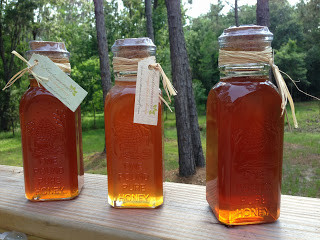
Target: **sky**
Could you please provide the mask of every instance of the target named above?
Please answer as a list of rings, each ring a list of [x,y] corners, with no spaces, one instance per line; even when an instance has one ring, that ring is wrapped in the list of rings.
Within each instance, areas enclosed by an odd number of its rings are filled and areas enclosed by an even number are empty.
[[[218,0],[192,0],[193,2],[192,4],[188,4],[188,0],[182,0],[182,2],[188,10],[187,10],[186,14],[189,16],[194,18],[199,16],[202,14],[206,14],[209,10],[210,8],[210,4],[217,4]],[[223,10],[222,9],[222,13],[227,13],[230,9],[232,7],[225,3],[228,2],[233,6],[234,4],[234,0],[225,0],[223,1],[225,6]],[[238,0],[238,6],[246,5],[246,4],[250,5],[254,5],[256,4],[256,0]],[[292,5],[294,5],[300,1],[298,0],[288,0],[288,2]]]

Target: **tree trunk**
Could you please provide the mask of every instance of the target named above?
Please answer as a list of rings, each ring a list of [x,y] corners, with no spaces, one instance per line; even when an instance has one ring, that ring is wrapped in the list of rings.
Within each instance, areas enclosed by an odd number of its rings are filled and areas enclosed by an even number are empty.
[[[152,11],[151,0],[145,0],[145,13],[146,19],[147,37],[149,37],[154,43],[154,32],[152,18]]]
[[[256,17],[257,25],[267,26],[268,27],[270,26],[270,22],[269,5],[269,0],[257,0]]]
[[[179,174],[182,176],[189,176],[195,173],[195,166],[204,166],[205,161],[204,160],[201,143],[196,107],[192,87],[192,80],[184,36],[182,25],[181,16],[180,0],[166,0],[166,4],[168,15],[169,34],[172,72],[173,83],[178,92],[178,94],[175,99],[175,107],[179,154]]]
[[[236,0],[235,1],[235,24],[238,28],[239,25],[238,16],[238,3],[237,5],[238,1]]]
[[[105,99],[107,94],[111,87],[111,79],[109,63],[108,50],[107,38],[105,25],[105,21],[103,7],[103,0],[94,0],[95,12],[96,26],[97,36],[98,48],[100,63],[100,69],[101,79],[103,94],[103,101],[105,104]],[[104,148],[104,153],[106,150],[106,148]]]
[[[192,85],[192,79],[191,70],[189,66],[188,72],[189,70],[190,80],[188,83],[188,97],[189,111],[190,119],[191,133],[193,149],[194,159],[195,157],[195,163],[197,167],[204,167],[205,165],[205,158],[204,158],[202,146],[201,141],[200,132],[198,120],[198,115]]]

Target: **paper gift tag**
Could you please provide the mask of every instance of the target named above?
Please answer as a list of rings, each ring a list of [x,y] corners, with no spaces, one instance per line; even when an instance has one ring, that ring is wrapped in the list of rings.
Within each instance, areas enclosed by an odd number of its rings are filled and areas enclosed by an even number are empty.
[[[137,123],[151,125],[157,125],[158,118],[159,96],[159,71],[152,69],[151,70],[148,68],[150,64],[154,64],[156,62],[154,56],[152,56],[140,61],[138,64],[138,69],[136,87],[135,101],[134,110],[134,123]]]
[[[37,62],[39,63],[32,68],[33,72],[40,76],[48,79],[48,81],[42,81],[41,85],[45,88],[57,98],[72,111],[74,112],[78,107],[86,96],[87,92],[81,87],[65,73],[52,61],[46,56],[41,55],[37,54],[33,54],[29,62],[32,66]]]

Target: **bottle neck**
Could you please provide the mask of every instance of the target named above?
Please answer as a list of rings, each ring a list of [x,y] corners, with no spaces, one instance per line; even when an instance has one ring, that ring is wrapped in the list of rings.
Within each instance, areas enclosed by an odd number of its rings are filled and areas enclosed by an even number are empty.
[[[134,72],[118,72],[114,74],[115,80],[115,85],[121,86],[128,85],[136,85],[137,77],[137,73],[136,71]]]
[[[115,80],[115,85],[118,86],[136,86],[136,81],[126,81],[122,80],[118,81],[120,80]]]
[[[35,81],[37,80],[31,77],[29,77],[30,83],[30,87],[34,88],[32,87],[38,87],[42,88],[44,87],[40,84],[37,83],[39,82]]]
[[[266,64],[251,63],[249,64],[227,65],[219,68],[220,72],[220,78],[222,79],[231,78],[235,78],[239,77],[264,79],[269,80],[270,65]]]
[[[258,35],[230,36],[227,38],[223,38],[219,40],[220,47],[219,54],[219,63],[220,77],[223,78],[244,77],[255,78],[269,78],[270,67],[269,62],[272,57],[271,39],[270,39],[269,35],[264,36],[265,35]],[[262,31],[264,28],[262,26]]]

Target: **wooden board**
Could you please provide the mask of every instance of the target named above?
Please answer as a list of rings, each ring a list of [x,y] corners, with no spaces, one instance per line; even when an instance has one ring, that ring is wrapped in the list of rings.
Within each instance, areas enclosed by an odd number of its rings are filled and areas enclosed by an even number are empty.
[[[62,201],[34,203],[25,199],[24,195],[23,172],[21,167],[0,166],[0,229],[14,230],[22,232],[32,236],[48,239],[68,239],[72,240],[91,239],[280,239],[320,239],[320,199],[290,196],[282,195],[281,214],[280,218],[276,223],[233,227],[229,228],[218,223],[205,199],[205,186],[173,183],[165,183],[165,201],[163,206],[157,209],[114,209],[107,204],[107,177],[103,175],[85,174],[85,187],[79,197],[70,201]]]

